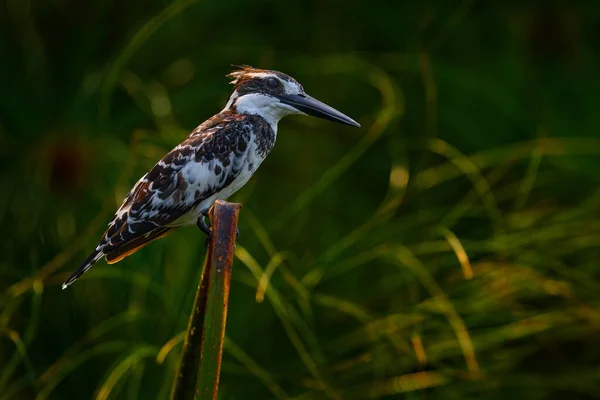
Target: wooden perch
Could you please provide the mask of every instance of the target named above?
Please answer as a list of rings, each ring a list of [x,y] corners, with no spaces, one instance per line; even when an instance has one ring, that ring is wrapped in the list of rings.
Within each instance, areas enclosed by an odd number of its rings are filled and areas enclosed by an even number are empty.
[[[178,371],[172,389],[171,400],[217,399],[218,388],[225,331],[232,267],[240,205],[217,200],[211,210],[210,215],[212,227],[212,233],[199,284],[189,321]]]

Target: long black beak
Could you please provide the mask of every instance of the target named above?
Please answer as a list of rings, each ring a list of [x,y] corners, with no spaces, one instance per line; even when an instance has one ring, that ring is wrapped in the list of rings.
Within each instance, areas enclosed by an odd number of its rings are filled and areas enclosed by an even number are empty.
[[[320,118],[348,125],[356,127],[360,127],[360,124],[347,116],[324,103],[306,94],[300,94],[296,95],[284,95],[278,96],[282,103],[289,105],[306,114]]]

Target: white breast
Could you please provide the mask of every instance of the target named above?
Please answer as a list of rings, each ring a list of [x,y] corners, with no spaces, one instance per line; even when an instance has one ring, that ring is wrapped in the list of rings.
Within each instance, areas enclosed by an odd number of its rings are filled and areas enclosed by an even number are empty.
[[[218,199],[224,200],[228,198],[245,185],[263,161],[263,157],[259,156],[255,142],[251,140],[245,155],[241,160],[241,167],[239,175],[229,185],[208,198],[199,203],[195,208],[172,223],[171,226],[177,226],[195,224],[204,211],[208,210],[213,204]],[[207,185],[214,185],[216,182],[207,182],[207,180],[215,180],[215,175],[206,173],[207,169],[205,164],[195,163],[185,167],[189,169],[186,173],[195,177],[191,179],[196,181],[194,187],[190,187],[188,191],[190,197],[192,198],[196,188],[204,190]]]

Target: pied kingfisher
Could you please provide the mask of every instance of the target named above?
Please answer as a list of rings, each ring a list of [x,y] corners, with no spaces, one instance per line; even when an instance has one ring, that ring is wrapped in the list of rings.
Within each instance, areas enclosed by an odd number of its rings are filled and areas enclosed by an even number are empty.
[[[233,79],[234,90],[223,110],[194,129],[185,140],[166,155],[136,183],[124,200],[95,249],[81,265],[61,286],[65,289],[104,256],[109,264],[116,263],[149,243],[166,235],[181,225],[197,224],[202,231],[210,235],[210,230],[204,221],[209,209],[217,199],[226,199],[242,187],[250,178],[273,148],[277,134],[277,124],[282,117],[292,114],[306,114],[360,128],[358,123],[338,111],[306,94],[302,86],[293,78],[281,72],[244,66],[228,75]]]

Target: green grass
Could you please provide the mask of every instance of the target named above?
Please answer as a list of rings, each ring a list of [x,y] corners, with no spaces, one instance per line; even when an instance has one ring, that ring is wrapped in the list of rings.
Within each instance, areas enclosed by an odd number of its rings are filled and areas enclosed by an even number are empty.
[[[250,183],[230,200],[243,204],[231,286],[219,396],[223,399],[587,399],[600,397],[600,295],[600,221],[598,99],[597,6],[581,4],[504,6],[468,1],[457,3],[430,0],[422,4],[257,3],[175,2],[92,3],[5,2],[0,13],[2,95],[0,99],[0,216],[3,235],[0,263],[0,399],[164,399],[170,396],[204,254],[196,228],[181,229],[112,267],[99,263],[66,292],[59,285],[94,246],[107,221],[133,183],[196,125],[222,108],[230,89],[224,76],[235,63],[277,68],[298,78],[308,92],[357,119],[364,128],[357,130],[309,118],[289,117],[280,123],[277,146]]]

